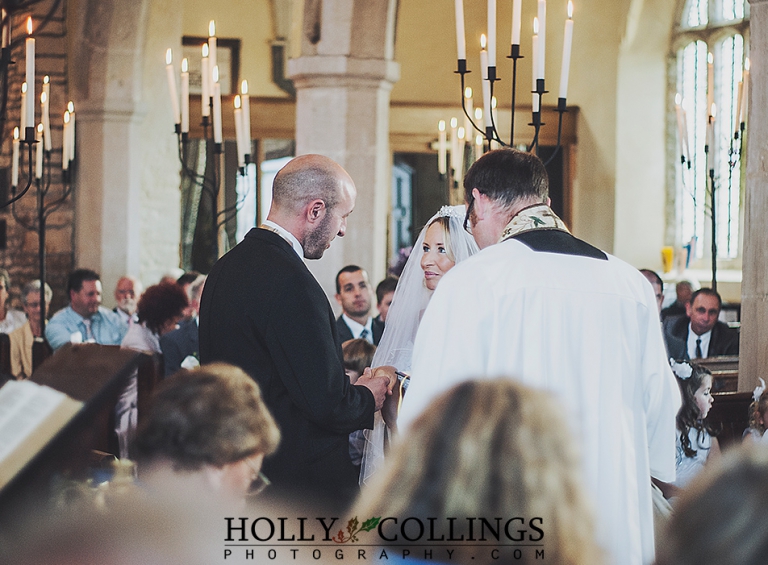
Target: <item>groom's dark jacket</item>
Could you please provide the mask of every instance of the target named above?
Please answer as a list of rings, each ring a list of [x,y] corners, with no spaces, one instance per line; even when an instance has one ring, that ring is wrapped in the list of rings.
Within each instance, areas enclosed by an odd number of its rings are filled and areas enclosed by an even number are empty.
[[[323,290],[289,243],[276,233],[254,227],[245,239],[217,262],[208,277],[201,300],[199,335],[201,362],[224,361],[240,367],[259,383],[267,405],[277,422],[282,436],[278,451],[264,461],[263,472],[275,485],[300,490],[307,490],[329,497],[350,500],[357,488],[358,477],[349,457],[348,433],[373,426],[374,400],[372,393],[363,386],[352,386],[344,372],[340,342],[332,309]]]

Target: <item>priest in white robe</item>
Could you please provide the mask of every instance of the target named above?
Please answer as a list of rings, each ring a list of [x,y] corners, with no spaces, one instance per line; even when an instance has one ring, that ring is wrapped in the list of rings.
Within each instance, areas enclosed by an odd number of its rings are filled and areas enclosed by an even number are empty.
[[[607,563],[648,564],[654,557],[651,475],[665,482],[675,476],[675,417],[679,407],[679,391],[667,361],[653,291],[647,280],[633,267],[572,236],[548,206],[548,183],[543,165],[536,156],[504,148],[484,155],[466,175],[465,184],[469,226],[482,251],[445,274],[426,311],[415,340],[411,384],[402,404],[401,430],[440,393],[461,380],[504,376],[549,391],[562,403],[565,426],[578,443],[583,458],[583,478],[594,505],[600,542],[608,556]]]

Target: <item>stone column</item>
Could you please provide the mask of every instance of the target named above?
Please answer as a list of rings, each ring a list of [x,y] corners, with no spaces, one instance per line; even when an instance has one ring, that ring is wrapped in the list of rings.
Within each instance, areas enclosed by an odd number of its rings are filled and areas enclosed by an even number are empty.
[[[386,237],[391,177],[391,155],[389,147],[389,104],[391,87],[399,78],[399,65],[393,61],[395,24],[397,0],[368,0],[361,2],[346,0],[315,0],[304,3],[302,35],[299,39],[301,57],[289,61],[288,72],[297,90],[296,131],[297,154],[318,153],[334,159],[349,172],[357,187],[356,211],[349,218],[346,237],[335,240],[322,260],[309,262],[311,269],[330,297],[335,294],[335,274],[346,264],[356,264],[367,269],[374,285],[384,276],[386,268]]]
[[[768,193],[765,189],[768,184],[768,155],[765,150],[768,145],[768,0],[750,0],[750,58],[752,62],[749,90],[746,170],[745,220],[743,263],[740,356],[738,390],[743,391],[752,390],[768,365],[768,255],[768,230],[765,225],[768,214]]]

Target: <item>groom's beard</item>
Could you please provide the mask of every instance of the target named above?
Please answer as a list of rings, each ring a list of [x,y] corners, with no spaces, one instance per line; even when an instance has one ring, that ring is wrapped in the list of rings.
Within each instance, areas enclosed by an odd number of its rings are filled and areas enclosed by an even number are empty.
[[[317,259],[321,258],[333,239],[335,235],[332,231],[331,221],[332,217],[331,211],[327,210],[326,214],[318,225],[316,229],[308,233],[305,239],[303,246],[304,257],[308,259]]]

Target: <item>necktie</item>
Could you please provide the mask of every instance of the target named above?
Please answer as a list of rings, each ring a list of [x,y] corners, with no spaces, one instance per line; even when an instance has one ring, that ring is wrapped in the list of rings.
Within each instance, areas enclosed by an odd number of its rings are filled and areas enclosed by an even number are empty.
[[[359,339],[364,339],[370,342],[369,335],[367,328],[364,328],[359,337],[361,338]]]
[[[696,358],[701,358],[703,357],[701,347],[701,338],[697,338],[696,341],[696,345],[695,354]]]
[[[85,341],[92,341],[94,338],[92,331],[91,326],[92,321],[89,319],[83,319],[83,325],[85,326],[86,330],[84,338]]]

